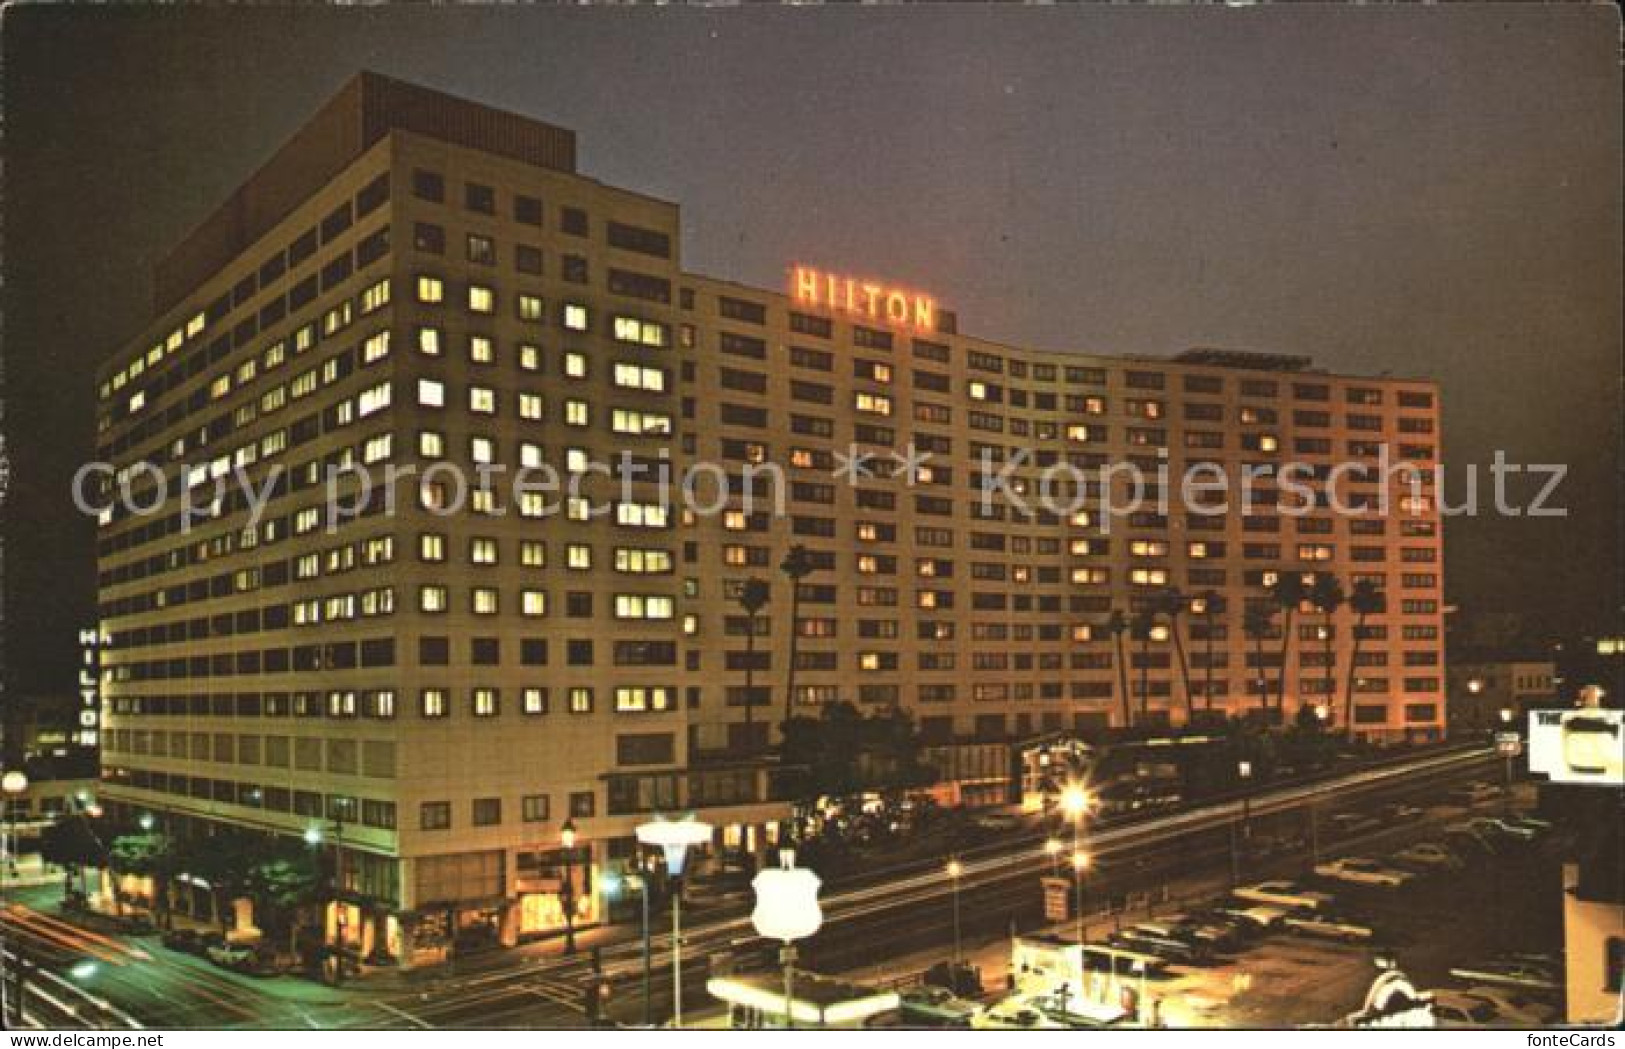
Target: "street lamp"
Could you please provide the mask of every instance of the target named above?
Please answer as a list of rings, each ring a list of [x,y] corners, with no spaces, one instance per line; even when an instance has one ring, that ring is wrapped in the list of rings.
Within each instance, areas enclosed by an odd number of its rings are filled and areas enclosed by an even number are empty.
[[[573,819],[567,819],[561,829],[561,843],[564,854],[565,871],[559,895],[565,921],[566,937],[564,951],[565,955],[574,955],[577,949],[574,928],[575,906],[574,874],[573,863],[577,837],[577,832]]]
[[[692,846],[709,843],[712,833],[711,826],[690,816],[679,821],[661,817],[635,828],[638,842],[662,849],[673,888],[671,896],[673,923],[672,947],[674,1027],[682,1027],[681,968],[681,880],[687,855]]]
[[[155,825],[155,817],[150,813],[144,813],[139,816],[137,821],[140,828],[143,832],[151,832]]]
[[[951,882],[953,915],[953,978],[957,987],[961,953],[960,892],[960,879],[963,873],[963,865],[957,858],[949,859],[944,871]]]
[[[1059,857],[1064,849],[1063,843],[1057,838],[1051,837],[1045,841],[1043,848],[1046,855],[1050,858],[1052,874],[1059,874]]]
[[[1080,784],[1072,784],[1064,789],[1061,796],[1061,808],[1072,824],[1073,834],[1073,860],[1074,902],[1077,908],[1078,937],[1081,949],[1086,939],[1086,922],[1084,907],[1082,876],[1088,860],[1082,846],[1082,825],[1094,804],[1094,797]]]
[[[1500,747],[1503,757],[1503,784],[1504,808],[1510,813],[1513,807],[1512,789],[1513,781],[1513,767],[1514,755],[1517,748],[1517,742],[1515,737],[1512,742],[1501,742]],[[1503,708],[1498,712],[1504,732],[1512,725],[1515,715],[1511,708]]]
[[[1240,843],[1237,839],[1234,824],[1232,824],[1232,886],[1240,885],[1241,849],[1244,843],[1250,839],[1250,781],[1252,773],[1252,763],[1247,760],[1240,760],[1237,764],[1238,778],[1241,784],[1242,798]]]
[[[15,798],[26,792],[29,782],[27,775],[21,770],[7,770],[0,778],[0,791],[3,791],[3,817],[0,822],[0,857],[3,857],[14,875],[17,869],[15,854],[17,847],[15,828],[13,817],[13,803]]]
[[[780,958],[784,968],[785,1028],[793,1027],[793,966],[796,956],[794,941],[812,936],[822,925],[822,912],[817,899],[821,881],[812,870],[794,867],[794,850],[785,849],[780,852],[781,867],[765,868],[754,877],[752,885],[756,895],[756,905],[750,918],[758,935],[782,941]]]
[[[1077,925],[1080,948],[1087,943],[1087,918],[1086,875],[1092,863],[1092,858],[1088,852],[1075,848],[1071,858],[1071,865],[1073,870],[1078,909]]]

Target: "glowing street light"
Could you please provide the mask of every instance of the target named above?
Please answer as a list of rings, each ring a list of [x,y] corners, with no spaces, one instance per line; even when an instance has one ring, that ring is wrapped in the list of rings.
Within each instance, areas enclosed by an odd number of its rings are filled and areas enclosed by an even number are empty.
[[[565,921],[566,937],[564,951],[565,955],[574,955],[577,951],[574,923],[576,903],[574,885],[574,857],[577,839],[577,829],[572,819],[567,819],[561,829],[560,839],[564,858],[565,871],[559,895]]]
[[[16,862],[12,852],[16,850],[16,835],[12,816],[14,799],[28,790],[29,781],[27,776],[22,770],[6,770],[0,777],[0,806],[4,810],[0,814],[0,859],[9,863],[14,872],[16,867]]]
[[[673,937],[672,950],[674,1027],[682,1027],[681,967],[681,878],[690,847],[710,843],[713,827],[690,816],[680,820],[659,817],[636,828],[637,840],[643,844],[661,848],[665,857],[668,873],[674,884],[672,895]]]
[[[961,957],[960,890],[960,880],[964,870],[962,863],[956,858],[951,858],[946,865],[945,872],[951,883],[952,893],[953,919],[953,954],[952,958],[954,977],[956,981]]]

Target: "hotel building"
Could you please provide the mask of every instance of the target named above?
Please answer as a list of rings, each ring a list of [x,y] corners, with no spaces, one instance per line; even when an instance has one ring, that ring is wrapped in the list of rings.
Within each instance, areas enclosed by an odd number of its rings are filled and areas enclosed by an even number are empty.
[[[915,717],[950,801],[1002,800],[1011,786],[1011,743],[1049,733],[1184,722],[1190,709],[1242,713],[1275,691],[1282,615],[1261,645],[1243,630],[1244,611],[1280,573],[1328,572],[1381,585],[1387,607],[1367,619],[1352,679],[1353,617],[1334,615],[1329,672],[1317,612],[1298,613],[1284,683],[1286,717],[1315,704],[1339,727],[1350,682],[1356,732],[1381,741],[1442,734],[1441,537],[1431,484],[1411,489],[1378,470],[1388,459],[1432,466],[1439,443],[1437,390],[1429,380],[1331,376],[1298,357],[1209,351],[1131,358],[1019,348],[958,334],[958,317],[925,294],[788,265],[784,291],[752,288],[683,270],[678,207],[577,173],[573,132],[367,73],[355,78],[156,268],[154,322],[100,373],[100,457],[112,465],[99,539],[104,795],[123,810],[155,813],[188,834],[225,822],[296,836],[316,825],[343,851],[348,932],[368,951],[421,960],[471,928],[509,941],[560,926],[560,881],[570,870],[582,921],[600,918],[594,878],[631,855],[633,827],[656,811],[696,810],[719,828],[714,852],[763,848],[785,807],[771,770],[794,644],[796,712],[838,701]],[[1179,474],[1192,463],[1228,477],[1263,474],[1249,512],[1178,500]],[[1121,638],[1132,665],[1119,669],[1110,613],[1141,613],[1172,587],[1186,595],[1145,641]],[[746,705],[747,621],[736,595],[750,576],[772,584],[755,629],[756,705]],[[1132,482],[1102,468],[1143,468],[1146,506],[1112,515],[1099,507],[1102,486],[1122,506]],[[1308,501],[1295,513],[1271,472],[1290,460],[1306,464]],[[783,557],[797,543],[808,553],[794,637]],[[1352,513],[1331,513],[1322,493],[1342,463]],[[515,486],[516,473],[549,465],[565,491]],[[567,819],[580,837],[575,855],[560,851]]]

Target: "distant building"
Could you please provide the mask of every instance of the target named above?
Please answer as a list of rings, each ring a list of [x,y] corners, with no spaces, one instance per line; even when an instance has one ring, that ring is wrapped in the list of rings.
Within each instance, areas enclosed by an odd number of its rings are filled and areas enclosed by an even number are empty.
[[[1452,733],[1457,735],[1497,730],[1503,723],[1502,711],[1510,712],[1511,721],[1521,724],[1527,711],[1539,708],[1550,708],[1558,703],[1556,663],[1548,658],[1470,661],[1452,659],[1449,669],[1449,721]]]

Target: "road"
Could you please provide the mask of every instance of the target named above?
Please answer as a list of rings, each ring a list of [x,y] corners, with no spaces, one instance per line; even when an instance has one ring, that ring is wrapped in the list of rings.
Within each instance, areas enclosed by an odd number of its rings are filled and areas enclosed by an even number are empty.
[[[52,985],[78,1026],[334,1028],[559,1027],[583,1024],[581,987],[593,977],[588,954],[561,959],[554,945],[491,954],[459,966],[392,975],[339,990],[292,978],[262,980],[220,970],[203,960],[169,951],[146,939],[87,933],[45,915],[47,895],[10,900],[1,915],[8,948],[22,951],[71,990]],[[940,948],[945,959],[952,941],[954,885],[934,860],[875,870],[824,895],[825,926],[800,948],[803,966],[825,972],[850,971]],[[1185,811],[1093,829],[1088,846],[1095,862],[1088,884],[1089,899],[1102,902],[1155,891],[1193,873],[1230,871],[1232,834],[1242,814],[1242,800],[1231,798]],[[1451,784],[1494,772],[1493,753],[1476,750],[1438,754],[1304,784],[1257,791],[1249,800],[1251,826],[1258,837],[1285,832],[1305,837],[1318,824],[1323,843],[1331,843],[1327,818],[1350,805],[1435,796]],[[1048,831],[1036,826],[961,855],[963,872],[958,883],[961,935],[966,942],[1043,923],[1036,877],[1052,862],[1041,847]],[[707,1004],[704,983],[712,961],[727,957],[746,967],[771,959],[771,948],[753,936],[743,901],[690,912],[684,932],[685,1009]],[[625,1023],[642,1020],[641,945],[622,930],[599,930],[603,968],[612,986],[611,1015]],[[652,937],[652,1013],[658,1023],[670,1014],[670,934],[663,927]],[[1296,854],[1249,866],[1248,877],[1300,870],[1307,857]],[[89,976],[73,976],[76,965],[95,964]],[[43,1015],[53,1009],[42,996],[33,1007]],[[57,1012],[50,1025],[69,1023]]]

